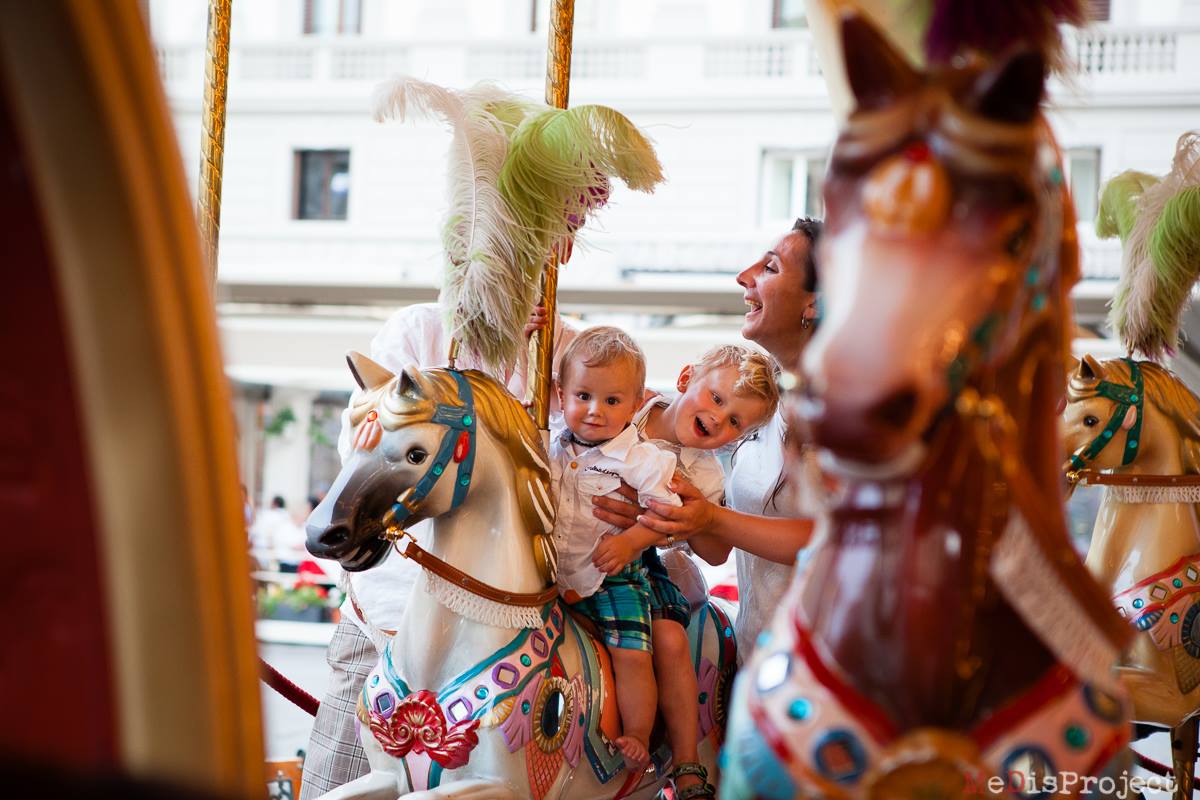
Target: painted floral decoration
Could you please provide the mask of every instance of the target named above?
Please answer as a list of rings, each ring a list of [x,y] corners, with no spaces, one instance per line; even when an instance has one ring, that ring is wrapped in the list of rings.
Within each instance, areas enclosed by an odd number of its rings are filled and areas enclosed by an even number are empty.
[[[470,753],[477,745],[479,720],[467,720],[448,727],[444,713],[433,693],[427,690],[421,690],[404,698],[387,718],[371,710],[369,728],[388,755],[403,759],[409,752],[424,753],[432,760],[446,769],[458,768],[468,763]]]

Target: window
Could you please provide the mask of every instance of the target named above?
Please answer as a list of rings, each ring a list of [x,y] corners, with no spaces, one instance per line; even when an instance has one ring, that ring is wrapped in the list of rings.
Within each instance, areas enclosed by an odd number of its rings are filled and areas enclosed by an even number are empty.
[[[761,223],[766,226],[790,225],[798,216],[819,217],[823,214],[822,190],[823,180],[826,169],[826,157],[817,155],[783,151],[767,151],[764,155],[762,177]]]
[[[347,216],[348,196],[350,184],[350,155],[348,150],[296,150],[296,193],[295,218],[307,220],[345,220]]]
[[[1094,222],[1098,208],[1100,184],[1100,148],[1074,148],[1067,151],[1065,155],[1066,176],[1075,208],[1078,222],[1090,224]]]
[[[806,28],[807,24],[804,0],[772,0],[772,28]]]
[[[303,23],[303,34],[327,35],[361,34],[361,0],[304,0]]]

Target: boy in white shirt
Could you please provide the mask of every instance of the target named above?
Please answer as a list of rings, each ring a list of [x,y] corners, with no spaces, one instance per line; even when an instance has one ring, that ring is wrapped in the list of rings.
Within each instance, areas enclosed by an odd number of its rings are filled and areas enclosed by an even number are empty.
[[[646,440],[677,455],[679,472],[711,503],[721,504],[724,494],[724,473],[715,451],[755,431],[773,416],[780,396],[777,385],[778,367],[770,356],[745,346],[725,345],[709,349],[696,363],[683,367],[676,385],[680,394],[670,401],[660,396],[645,404],[632,421]],[[641,556],[651,590],[653,660],[658,684],[659,702],[670,739],[675,770],[671,774],[678,800],[691,800],[715,795],[704,769],[698,762],[698,688],[694,672],[679,665],[692,663],[686,627],[689,621],[689,603],[669,576],[655,548],[648,545]],[[635,531],[631,545],[636,547],[644,541]],[[650,544],[660,536],[648,531]]]
[[[639,533],[637,525],[620,535],[607,535],[612,529],[592,515],[591,497],[615,492],[623,481],[636,490],[642,503],[652,499],[679,505],[679,498],[667,488],[676,468],[676,456],[642,440],[631,420],[643,401],[645,366],[643,353],[628,335],[616,328],[602,326],[581,332],[563,354],[559,369],[558,394],[563,415],[561,426],[552,427],[550,453],[557,512],[554,535],[558,553],[558,586],[566,602],[595,622],[611,652],[616,682],[616,695],[624,733],[615,741],[632,770],[648,763],[648,743],[658,701],[652,661],[650,591],[645,570],[638,559],[643,548],[628,552],[628,535]],[[592,563],[601,560],[615,564],[607,575]]]

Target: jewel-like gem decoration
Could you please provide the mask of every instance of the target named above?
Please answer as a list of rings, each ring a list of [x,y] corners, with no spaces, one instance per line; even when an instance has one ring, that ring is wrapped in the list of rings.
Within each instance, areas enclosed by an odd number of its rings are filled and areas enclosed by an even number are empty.
[[[810,702],[804,698],[797,698],[788,706],[788,716],[797,721],[804,721],[811,715],[812,707]]]
[[[1168,590],[1164,587],[1160,585],[1155,585],[1150,592],[1151,597],[1156,600],[1163,600],[1168,594]]]
[[[1064,732],[1064,738],[1067,744],[1072,748],[1076,750],[1082,750],[1087,746],[1089,739],[1086,729],[1079,725],[1069,725]]]
[[[1183,584],[1182,580],[1178,578],[1173,579],[1172,584],[1175,588],[1182,588]]]
[[[1136,598],[1138,599],[1134,599],[1132,604],[1135,609],[1141,609],[1144,605],[1144,601],[1140,598]]]

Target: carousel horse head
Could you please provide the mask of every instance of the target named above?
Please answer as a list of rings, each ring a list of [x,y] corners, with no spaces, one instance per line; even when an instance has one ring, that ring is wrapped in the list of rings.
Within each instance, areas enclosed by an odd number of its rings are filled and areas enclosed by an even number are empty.
[[[405,368],[398,376],[357,352],[347,358],[360,390],[353,396],[349,411],[353,451],[324,499],[307,522],[307,549],[316,557],[336,559],[347,571],[364,571],[379,563],[396,537],[411,524],[449,514],[471,502],[485,502],[499,490],[515,493],[524,530],[531,532],[536,563],[547,578],[553,573],[553,552],[549,535],[553,522],[548,464],[537,428],[518,401],[493,379],[475,370]]]
[[[1066,471],[1091,470],[1120,470],[1135,463],[1145,471],[1153,473],[1181,472],[1185,474],[1200,473],[1200,401],[1172,372],[1155,363],[1124,358],[1099,361],[1086,354],[1078,363],[1070,375],[1062,423],[1064,450],[1069,454],[1065,467]]]
[[[1039,114],[1046,65],[1038,52],[1018,51],[986,68],[970,62],[924,73],[918,72],[864,18],[848,15],[841,22],[848,80],[857,105],[834,146],[825,185],[825,231],[816,256],[825,298],[822,324],[802,359],[808,395],[801,413],[817,442],[843,461],[900,467],[913,463],[960,391],[977,381],[979,373],[1007,359],[1059,308],[1060,246],[1071,230],[1055,145]],[[1062,340],[1061,324],[1049,334]]]

